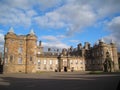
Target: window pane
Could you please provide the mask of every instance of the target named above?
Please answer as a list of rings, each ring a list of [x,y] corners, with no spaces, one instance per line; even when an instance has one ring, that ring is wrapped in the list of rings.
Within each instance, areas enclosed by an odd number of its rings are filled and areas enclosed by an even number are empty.
[[[52,64],[52,60],[50,60],[50,64]]]
[[[20,58],[22,57],[18,58],[18,64],[22,64],[22,58]]]
[[[22,47],[19,47],[18,52],[21,53],[22,53]]]
[[[40,66],[40,60],[38,60],[38,66]]]
[[[46,60],[44,60],[44,64],[46,64]]]
[[[58,64],[58,60],[56,60],[56,64]]]
[[[7,46],[6,48],[5,46],[5,52],[9,51],[8,50]]]

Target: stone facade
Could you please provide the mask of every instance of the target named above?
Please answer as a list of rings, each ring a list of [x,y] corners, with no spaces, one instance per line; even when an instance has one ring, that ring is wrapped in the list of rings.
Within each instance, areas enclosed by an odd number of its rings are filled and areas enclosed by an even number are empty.
[[[120,51],[118,54],[118,58],[119,68],[120,70]]]
[[[120,70],[119,69],[118,62],[117,49],[114,43],[112,41],[110,44],[106,44],[103,40],[100,40],[98,44],[97,44],[92,47],[90,45],[88,42],[85,42],[85,44],[83,47],[81,43],[79,44],[78,44],[77,48],[75,48],[71,47],[67,49],[63,48],[61,53],[57,49],[56,52],[52,52],[49,48],[48,52],[44,52],[43,49],[43,47],[41,41],[40,41],[38,46],[37,44],[37,38],[33,30],[27,35],[16,35],[13,30],[12,27],[6,35],[5,35],[4,54],[4,63],[3,72],[6,73],[33,73],[41,71],[76,71],[95,70],[104,70],[103,64],[105,60],[106,56],[106,52],[109,52],[113,62],[114,62],[114,71]]]
[[[35,51],[37,50],[37,38],[31,30],[30,34],[26,35],[17,35],[13,32],[12,27],[9,32],[5,35],[4,53],[4,67],[3,69],[5,70],[2,70],[6,73],[7,72],[11,73],[22,72],[26,73],[29,72],[36,72],[35,66],[36,67],[35,63],[36,57]]]

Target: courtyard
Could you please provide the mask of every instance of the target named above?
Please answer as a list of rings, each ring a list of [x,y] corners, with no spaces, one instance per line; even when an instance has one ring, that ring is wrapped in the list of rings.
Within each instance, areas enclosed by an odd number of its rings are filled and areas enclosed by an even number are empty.
[[[94,74],[90,74],[87,72],[39,72],[41,73],[33,74],[0,74],[0,90],[39,90],[37,89],[42,90],[117,90],[117,87],[120,80],[120,73],[108,73]]]

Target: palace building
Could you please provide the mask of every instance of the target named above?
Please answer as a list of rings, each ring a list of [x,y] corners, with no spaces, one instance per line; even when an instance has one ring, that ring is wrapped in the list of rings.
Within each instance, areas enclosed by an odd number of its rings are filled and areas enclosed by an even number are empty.
[[[108,51],[114,65],[113,71],[115,71],[119,70],[118,59],[117,50],[116,46],[114,42],[112,42],[109,44],[105,43],[102,39],[96,44],[92,47],[91,46],[89,42],[85,42],[85,44],[83,47],[81,43],[77,45],[77,48],[75,48],[71,47],[67,49],[65,48],[64,47],[60,53],[59,50],[56,50],[56,52],[52,52],[49,48],[47,52],[44,52],[43,48],[42,43],[43,42],[39,41],[39,45],[37,45],[37,37],[32,29],[29,34],[25,35],[17,35],[15,34],[13,29],[11,28],[7,34],[5,35],[4,52],[4,58],[3,73],[35,73],[41,71],[60,71],[58,72],[65,71],[77,71],[96,70],[104,70],[103,63],[105,62],[106,54]]]

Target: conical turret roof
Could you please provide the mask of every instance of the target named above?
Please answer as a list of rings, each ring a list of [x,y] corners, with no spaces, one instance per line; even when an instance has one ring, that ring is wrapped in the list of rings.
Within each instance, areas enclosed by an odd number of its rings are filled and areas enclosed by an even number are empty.
[[[14,33],[14,31],[13,27],[10,27],[9,32],[10,33]]]
[[[31,28],[30,35],[35,35],[33,28],[32,30]]]

